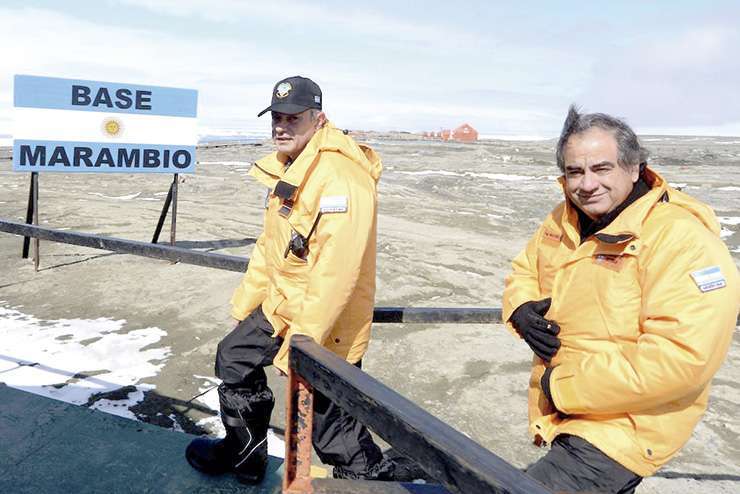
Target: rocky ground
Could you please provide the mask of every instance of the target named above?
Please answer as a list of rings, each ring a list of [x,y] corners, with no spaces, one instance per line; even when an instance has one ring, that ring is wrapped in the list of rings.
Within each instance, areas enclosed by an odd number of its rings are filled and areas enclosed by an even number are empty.
[[[364,135],[384,159],[385,171],[380,185],[377,306],[499,307],[504,278],[516,253],[562,194],[557,185],[552,141],[526,142],[488,141],[470,145]],[[35,273],[31,261],[20,259],[21,238],[0,233],[0,307],[17,310],[41,320],[113,318],[126,321],[123,329],[158,327],[167,333],[155,345],[170,348],[158,374],[141,380],[156,387],[133,411],[143,419],[196,432],[202,429],[194,422],[214,414],[202,401],[187,401],[209,386],[216,346],[230,326],[227,301],[241,274],[45,242],[41,243],[41,269]],[[362,369],[514,464],[522,467],[545,453],[528,443],[526,432],[526,389],[531,353],[500,325],[388,325],[378,325]],[[223,144],[199,147],[197,173],[179,177],[177,237],[181,246],[248,257],[260,228],[265,190],[245,175],[250,162],[272,150],[265,145]],[[40,224],[45,226],[149,242],[172,176],[138,175],[68,175],[48,173],[40,176]],[[682,453],[655,477],[645,481],[637,492],[737,492],[740,485],[740,384],[740,336],[736,333],[730,353],[715,381],[710,409]],[[740,139],[668,138],[648,136],[643,140],[652,153],[654,167],[676,186],[714,206],[723,223],[723,237],[740,264]],[[17,221],[25,217],[29,175],[12,172],[7,150],[0,150],[0,217]],[[272,423],[282,428],[284,416],[280,402]],[[278,397],[282,399],[283,381],[271,376]]]

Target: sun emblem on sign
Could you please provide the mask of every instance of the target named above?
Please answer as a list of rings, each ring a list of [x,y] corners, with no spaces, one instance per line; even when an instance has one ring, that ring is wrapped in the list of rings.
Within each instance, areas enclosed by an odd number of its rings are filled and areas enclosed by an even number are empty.
[[[104,134],[110,137],[117,137],[121,135],[123,130],[123,126],[122,122],[118,119],[114,118],[107,118],[103,121],[102,128]]]
[[[288,82],[282,82],[277,86],[275,94],[278,98],[286,98],[292,89],[292,85]]]

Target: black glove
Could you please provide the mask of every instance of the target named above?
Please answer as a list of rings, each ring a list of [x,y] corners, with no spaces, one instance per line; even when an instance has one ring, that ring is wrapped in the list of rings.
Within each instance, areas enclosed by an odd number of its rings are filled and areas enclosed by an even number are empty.
[[[516,309],[509,319],[519,335],[524,339],[537,356],[548,363],[557,352],[560,346],[560,341],[556,335],[560,332],[560,327],[553,321],[549,321],[543,317],[550,307],[551,302],[551,298],[547,298],[543,300],[526,302]]]

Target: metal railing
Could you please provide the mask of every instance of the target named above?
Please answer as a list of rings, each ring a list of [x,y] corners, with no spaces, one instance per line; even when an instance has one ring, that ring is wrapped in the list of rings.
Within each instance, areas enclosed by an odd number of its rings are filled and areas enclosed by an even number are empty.
[[[198,251],[187,248],[111,237],[101,235],[59,230],[4,219],[0,219],[0,231],[16,235],[104,250],[218,269],[240,272],[246,271],[249,260],[245,257]],[[377,307],[374,311],[373,321],[377,323],[496,323],[501,322],[501,308],[421,308],[399,307]]]
[[[287,410],[285,470],[283,484],[283,493],[328,492],[343,492],[338,488],[341,484],[347,488],[344,492],[363,492],[355,482],[345,481],[338,485],[336,480],[310,479],[313,390],[319,391],[345,410],[352,410],[352,415],[404,455],[414,460],[424,471],[452,493],[481,494],[489,493],[544,494],[552,492],[512,465],[422,409],[418,406],[354,366],[317,344],[308,336],[296,335],[291,338],[289,361],[289,376]],[[399,484],[375,482],[370,492],[398,492]],[[422,492],[415,483],[413,492]],[[440,492],[439,487],[427,486]]]
[[[0,231],[30,238],[34,238],[135,255],[238,272],[245,272],[250,259],[245,257],[197,251],[188,248],[123,239],[93,234],[57,230],[0,218]],[[502,310],[498,308],[442,308],[410,307],[375,307],[373,322],[380,323],[460,323],[482,324],[502,322]],[[735,323],[740,326],[740,315]]]
[[[77,245],[86,247],[147,257],[232,271],[245,272],[249,260],[243,257],[197,251],[185,248],[117,238],[100,235],[58,230],[4,219],[0,219],[0,231],[12,234],[56,242]]]

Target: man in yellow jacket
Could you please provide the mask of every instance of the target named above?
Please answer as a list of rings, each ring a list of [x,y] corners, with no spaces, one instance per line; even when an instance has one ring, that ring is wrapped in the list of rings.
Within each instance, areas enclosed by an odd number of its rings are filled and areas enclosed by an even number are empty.
[[[664,179],[645,165],[647,155],[633,131],[622,121],[604,114],[581,114],[571,106],[555,152],[566,199],[551,212],[513,264],[513,273],[507,277],[503,300],[505,322],[527,342],[534,352],[529,391],[530,432],[537,444],[551,443],[550,451],[526,471],[553,490],[628,493],[680,451],[706,409],[711,379],[721,365],[730,344],[740,304],[739,272],[719,235],[719,225],[711,208],[669,186]]]
[[[369,148],[360,145],[325,120],[320,87],[308,78],[296,76],[280,80],[274,87],[271,105],[258,115],[271,111],[275,152],[257,161],[248,173],[268,188],[263,233],[259,236],[246,273],[231,300],[231,314],[239,323],[218,345],[215,373],[223,381],[219,388],[221,415],[226,431],[225,439],[198,438],[189,445],[185,455],[193,467],[211,475],[233,471],[243,483],[258,483],[264,477],[267,455],[266,435],[274,400],[263,368],[272,364],[286,373],[289,339],[294,334],[306,335],[358,367],[368,345],[374,304],[376,249],[376,188],[382,167],[379,157]],[[314,446],[321,460],[334,466],[335,477],[381,480],[391,477],[394,465],[384,457],[365,427],[318,392],[314,401]]]

